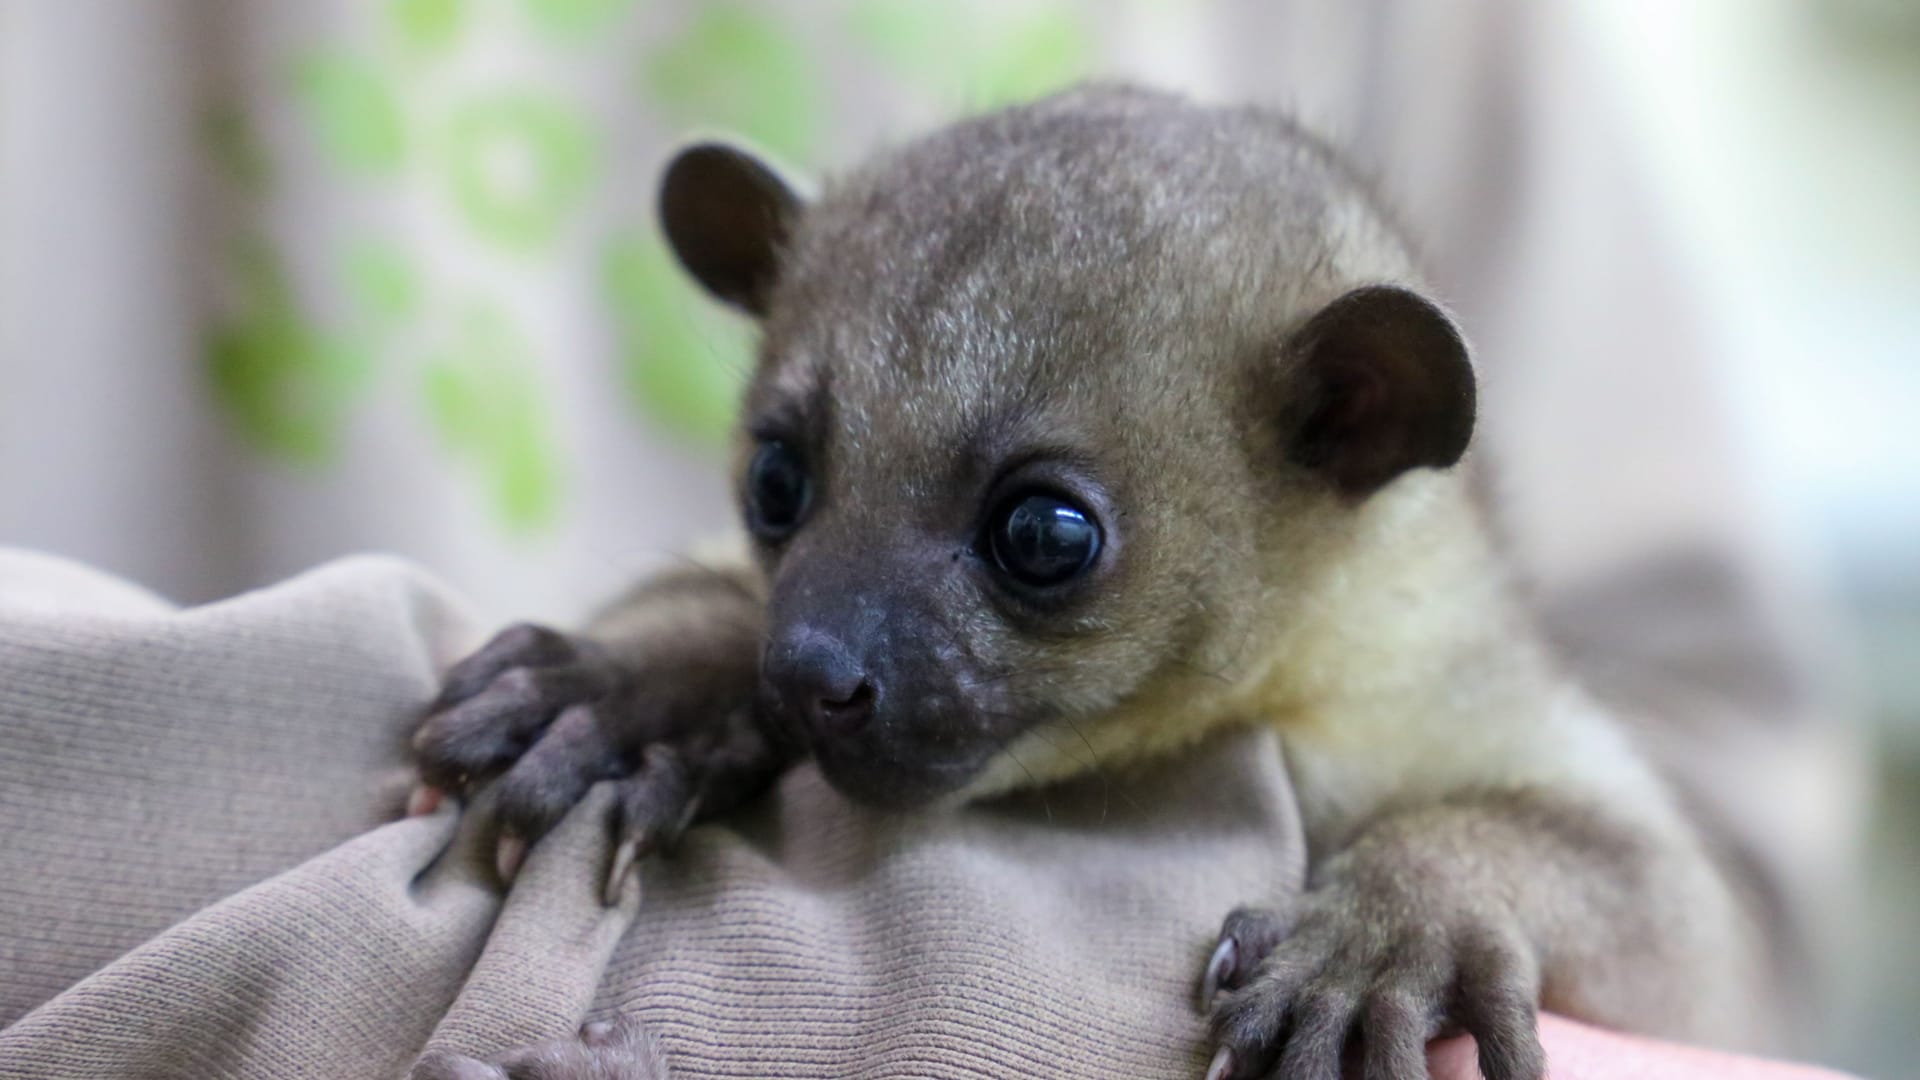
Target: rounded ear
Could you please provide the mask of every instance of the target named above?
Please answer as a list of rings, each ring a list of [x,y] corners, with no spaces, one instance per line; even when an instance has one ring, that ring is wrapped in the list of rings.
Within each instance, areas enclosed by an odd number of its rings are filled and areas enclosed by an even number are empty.
[[[1292,396],[1294,423],[1289,450],[1291,461],[1323,473],[1342,493],[1364,498],[1412,467],[1446,468],[1457,462],[1469,443],[1475,416],[1475,381],[1467,346],[1447,315],[1431,302],[1402,287],[1381,285],[1358,288],[1338,298],[1310,318],[1287,342],[1296,390]]]
[[[740,149],[717,143],[702,143],[683,148],[667,166],[661,184],[658,209],[665,237],[683,266],[715,297],[756,316],[763,316],[777,273],[778,261],[803,202],[770,167]]]

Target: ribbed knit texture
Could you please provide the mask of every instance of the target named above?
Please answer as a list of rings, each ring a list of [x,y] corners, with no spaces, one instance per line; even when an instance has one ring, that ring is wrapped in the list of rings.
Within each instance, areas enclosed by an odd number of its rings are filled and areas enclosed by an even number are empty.
[[[586,1016],[627,1010],[651,1024],[677,1077],[1194,1077],[1204,1068],[1203,1025],[1192,1004],[1197,973],[1221,919],[1237,903],[1286,903],[1298,887],[1304,857],[1283,767],[1269,735],[1233,735],[1153,774],[1119,775],[962,811],[904,818],[868,814],[843,802],[806,768],[732,824],[698,828],[612,910],[599,905],[608,791],[596,791],[531,857],[505,901],[490,884],[485,839],[449,809],[427,819],[393,822],[406,786],[405,741],[443,666],[474,645],[481,630],[429,579],[389,559],[353,559],[224,603],[180,612],[137,590],[48,557],[0,551],[0,1026],[0,1077],[400,1077],[424,1046],[481,1052],[565,1032]]]

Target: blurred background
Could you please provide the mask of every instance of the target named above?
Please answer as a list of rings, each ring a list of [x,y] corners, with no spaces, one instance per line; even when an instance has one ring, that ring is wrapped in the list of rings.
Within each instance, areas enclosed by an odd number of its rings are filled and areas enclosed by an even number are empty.
[[[1807,1054],[1877,1076],[1910,1075],[1920,1052],[1920,404],[1920,3],[1910,0],[1570,0],[1560,3],[805,0],[0,0],[0,543],[51,550],[127,576],[181,602],[211,601],[354,551],[393,551],[432,567],[488,617],[574,618],[634,574],[731,521],[723,465],[733,398],[751,356],[752,330],[709,304],[676,274],[651,221],[654,173],[676,142],[698,132],[740,134],[810,178],[962,112],[1027,99],[1086,76],[1128,77],[1218,100],[1291,107],[1362,163],[1424,239],[1436,289],[1460,314],[1486,371],[1486,425],[1516,546],[1558,631],[1596,680],[1684,688],[1712,721],[1675,740],[1681,758],[1741,761],[1714,799],[1770,856],[1828,980]]]

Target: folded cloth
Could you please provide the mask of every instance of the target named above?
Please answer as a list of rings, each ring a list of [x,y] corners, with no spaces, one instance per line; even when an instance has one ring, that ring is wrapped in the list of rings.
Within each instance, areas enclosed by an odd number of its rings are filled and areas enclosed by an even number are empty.
[[[583,1018],[630,1012],[653,1029],[677,1077],[1199,1076],[1207,1057],[1194,983],[1222,917],[1239,902],[1286,903],[1301,883],[1304,850],[1282,761],[1270,734],[1235,733],[1157,770],[1112,775],[946,814],[877,816],[846,804],[804,767],[733,822],[692,830],[674,855],[651,860],[619,906],[603,908],[598,887],[610,857],[607,790],[596,790],[533,853],[505,899],[493,883],[476,814],[395,821],[407,783],[405,741],[443,666],[476,644],[480,628],[429,578],[390,559],[352,559],[229,601],[187,611],[57,559],[0,551],[0,990],[0,1077],[398,1077],[425,1048],[481,1053],[570,1031]]]

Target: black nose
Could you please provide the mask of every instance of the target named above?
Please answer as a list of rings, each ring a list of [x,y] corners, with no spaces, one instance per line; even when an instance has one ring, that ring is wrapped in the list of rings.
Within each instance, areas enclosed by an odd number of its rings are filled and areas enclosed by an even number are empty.
[[[816,737],[842,736],[862,729],[873,715],[878,689],[862,664],[835,637],[801,626],[771,642],[763,664],[763,676],[790,713],[802,720]]]

